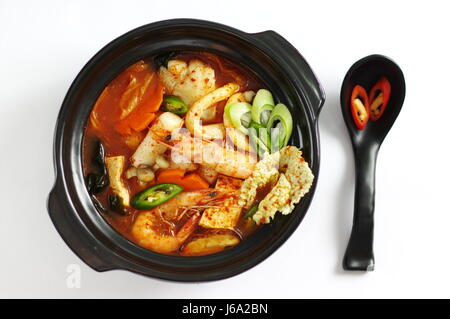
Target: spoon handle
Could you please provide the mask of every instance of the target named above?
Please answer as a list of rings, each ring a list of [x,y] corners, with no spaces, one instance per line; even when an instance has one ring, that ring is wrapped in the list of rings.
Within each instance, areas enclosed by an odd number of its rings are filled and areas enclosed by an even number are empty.
[[[364,147],[360,149],[355,149],[355,158],[356,180],[355,193],[354,214],[352,231],[343,261],[343,269],[348,270],[373,271],[374,267],[373,241],[374,225],[375,184],[375,174],[376,162],[378,151],[378,147]]]

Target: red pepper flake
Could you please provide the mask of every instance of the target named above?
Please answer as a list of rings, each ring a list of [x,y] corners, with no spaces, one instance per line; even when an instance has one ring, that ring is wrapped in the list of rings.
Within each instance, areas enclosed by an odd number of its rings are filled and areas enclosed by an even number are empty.
[[[265,219],[263,216],[260,220],[260,223],[264,223]]]
[[[305,162],[305,159],[303,157],[299,160],[302,162]]]
[[[197,80],[195,78],[191,78],[191,81],[194,82]]]
[[[207,79],[204,79],[204,82],[207,84],[209,82],[209,78],[205,78]]]

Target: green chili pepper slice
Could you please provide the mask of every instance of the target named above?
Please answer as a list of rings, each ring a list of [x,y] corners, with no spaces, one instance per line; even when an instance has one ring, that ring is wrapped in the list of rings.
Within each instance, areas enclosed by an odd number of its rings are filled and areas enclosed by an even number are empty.
[[[252,218],[255,213],[257,212],[258,208],[258,204],[257,204],[253,206],[245,212],[244,217],[245,218]]]
[[[162,106],[162,110],[170,112],[181,115],[186,113],[188,111],[188,107],[185,102],[184,102],[179,98],[175,96],[168,95],[164,97]]]
[[[132,198],[131,203],[132,206],[137,209],[151,209],[156,207],[169,200],[178,194],[183,191],[183,187],[179,185],[170,183],[164,183],[162,184],[155,185],[138,193]]]

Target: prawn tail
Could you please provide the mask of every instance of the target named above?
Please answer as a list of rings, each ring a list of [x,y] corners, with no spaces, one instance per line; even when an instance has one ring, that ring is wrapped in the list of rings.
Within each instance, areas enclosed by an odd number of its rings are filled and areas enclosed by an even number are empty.
[[[176,236],[178,240],[182,243],[193,233],[199,222],[201,217],[201,213],[196,213],[190,217],[178,232]]]

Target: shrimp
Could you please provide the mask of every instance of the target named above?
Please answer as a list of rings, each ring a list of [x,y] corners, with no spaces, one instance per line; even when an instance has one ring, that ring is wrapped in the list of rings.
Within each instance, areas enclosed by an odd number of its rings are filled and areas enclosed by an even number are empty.
[[[176,234],[166,234],[157,231],[158,226],[161,222],[161,217],[158,216],[157,208],[153,210],[142,212],[137,217],[131,229],[131,233],[139,245],[145,248],[150,249],[156,252],[167,254],[178,250],[184,242],[194,231],[200,219],[200,213],[196,213],[189,218]]]
[[[142,212],[138,215],[133,224],[131,230],[132,235],[139,245],[157,252],[164,253],[169,253],[177,250],[194,231],[200,220],[201,216],[198,208],[207,208],[216,202],[221,202],[228,195],[219,191],[208,189],[189,192],[183,192],[175,196],[175,197],[152,210]],[[174,232],[174,225],[172,222],[183,217],[184,212],[193,210],[198,212],[191,216],[176,234]],[[164,224],[169,225],[169,232],[163,233],[156,229],[167,228]]]
[[[177,195],[173,198],[157,207],[161,214],[166,220],[170,221],[176,218],[180,210],[192,208],[192,206],[205,205],[221,198],[221,194],[218,192],[211,189],[203,189],[203,190],[184,192]]]
[[[235,83],[229,83],[207,94],[195,102],[187,113],[185,122],[186,126],[193,136],[200,137],[207,139],[223,139],[225,135],[225,130],[223,124],[217,124],[202,126],[201,119],[203,112],[218,102],[226,99],[239,90],[239,85]]]

